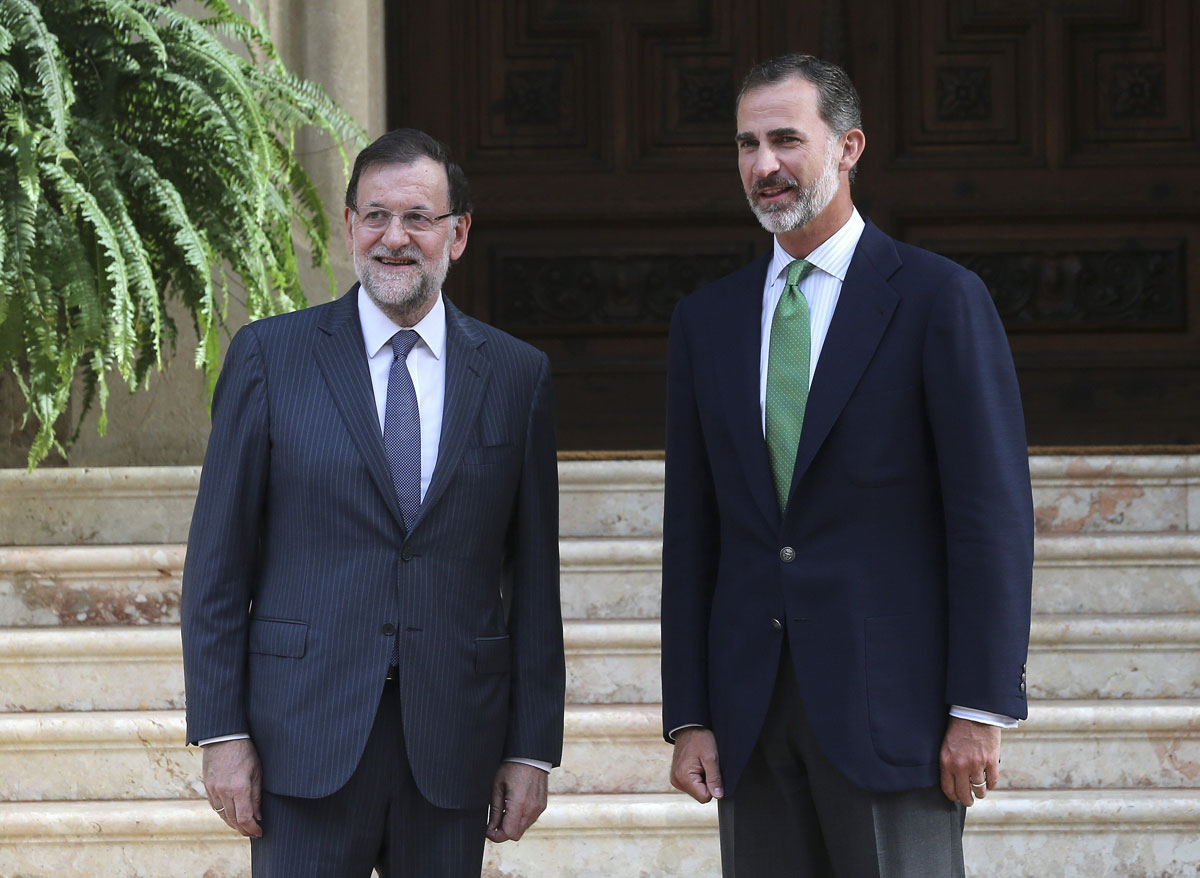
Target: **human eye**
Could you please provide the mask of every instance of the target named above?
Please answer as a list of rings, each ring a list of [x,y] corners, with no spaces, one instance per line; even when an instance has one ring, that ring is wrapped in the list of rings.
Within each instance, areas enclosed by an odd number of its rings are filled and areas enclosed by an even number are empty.
[[[427,231],[433,227],[433,218],[425,214],[417,212],[408,212],[402,215],[402,220],[405,227],[410,230],[420,232]]]
[[[392,215],[389,211],[382,209],[370,209],[365,211],[361,214],[363,222],[366,226],[376,229],[384,227],[389,224]]]
[[[757,146],[757,141],[748,138],[738,139],[736,143],[738,151],[748,151]]]

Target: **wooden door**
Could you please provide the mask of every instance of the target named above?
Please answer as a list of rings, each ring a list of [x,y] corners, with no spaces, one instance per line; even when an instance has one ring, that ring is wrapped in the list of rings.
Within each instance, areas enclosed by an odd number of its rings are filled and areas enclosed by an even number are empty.
[[[667,321],[677,299],[745,262],[770,243],[747,209],[735,169],[733,101],[740,78],[756,60],[785,51],[810,51],[845,65],[862,93],[868,144],[854,193],[860,209],[890,234],[955,258],[984,276],[1006,323],[1019,371],[1033,445],[1200,444],[1200,184],[1196,124],[1200,74],[1192,59],[1200,12],[1187,0],[747,0],[453,0],[388,3],[389,122],[425,128],[448,142],[471,178],[477,208],[468,252],[447,281],[448,295],[466,310],[548,351],[554,367],[563,449],[661,449]]]

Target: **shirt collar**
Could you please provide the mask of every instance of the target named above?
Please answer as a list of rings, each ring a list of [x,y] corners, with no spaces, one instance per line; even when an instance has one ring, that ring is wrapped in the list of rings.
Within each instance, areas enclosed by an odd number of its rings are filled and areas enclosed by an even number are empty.
[[[865,227],[865,222],[856,208],[852,208],[852,213],[846,222],[832,235],[811,252],[805,259],[816,267],[843,282],[858,242]],[[796,259],[785,251],[776,236],[773,240],[773,256],[769,271],[769,276],[776,279],[786,272],[788,266]]]
[[[445,304],[440,290],[431,309],[414,327],[401,327],[389,318],[362,289],[360,284],[358,291],[358,311],[368,358],[373,358],[388,344],[395,333],[401,329],[412,328],[419,336],[436,358],[441,359],[446,339],[446,319]]]

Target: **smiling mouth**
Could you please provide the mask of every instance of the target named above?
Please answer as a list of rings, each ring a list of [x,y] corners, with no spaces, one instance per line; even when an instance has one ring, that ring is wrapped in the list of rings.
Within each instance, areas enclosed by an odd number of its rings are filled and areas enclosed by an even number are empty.
[[[776,185],[760,187],[756,187],[754,195],[762,200],[770,200],[782,196],[795,188],[793,184],[785,184],[781,185]]]
[[[402,258],[395,258],[380,256],[376,256],[374,259],[384,265],[395,267],[405,267],[415,265],[416,261],[412,259]]]

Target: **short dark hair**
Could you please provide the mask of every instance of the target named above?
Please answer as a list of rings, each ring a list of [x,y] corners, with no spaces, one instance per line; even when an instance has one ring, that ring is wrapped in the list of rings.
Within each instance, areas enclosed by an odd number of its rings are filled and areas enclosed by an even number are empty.
[[[410,164],[424,157],[431,159],[444,167],[448,182],[449,211],[455,216],[460,216],[471,212],[473,208],[467,178],[461,167],[452,158],[446,145],[425,132],[410,128],[399,128],[382,135],[362,150],[356,158],[346,191],[345,206],[356,210],[357,189],[360,177],[367,168],[381,164]]]
[[[802,78],[816,86],[818,94],[818,113],[834,135],[839,137],[854,128],[862,129],[861,100],[848,74],[838,65],[808,54],[793,53],[779,56],[760,62],[746,76],[737,97],[737,106],[748,92],[763,86],[777,84],[792,78]],[[857,171],[857,165],[849,171],[852,182]]]

